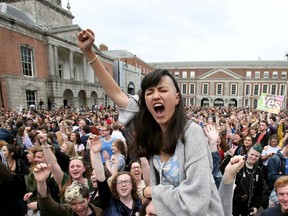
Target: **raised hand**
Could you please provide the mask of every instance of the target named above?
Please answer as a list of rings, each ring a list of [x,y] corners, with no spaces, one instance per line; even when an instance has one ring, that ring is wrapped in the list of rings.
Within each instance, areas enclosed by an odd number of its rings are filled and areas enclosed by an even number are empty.
[[[216,142],[219,136],[219,132],[217,130],[214,126],[208,125],[210,126],[206,126],[204,129],[204,131],[210,142]]]
[[[42,133],[41,135],[40,133],[40,137],[39,141],[41,145],[47,144],[47,139],[48,141],[47,135]]]
[[[85,30],[83,30],[77,34],[77,36],[79,47],[83,53],[88,52],[86,51],[91,51],[92,49],[93,44],[95,40],[95,36],[93,31],[89,29]]]
[[[46,180],[49,176],[51,172],[51,165],[47,165],[46,163],[39,163],[41,164],[37,164],[33,170],[33,172],[35,179],[37,182],[38,183],[46,182]]]
[[[95,135],[94,135],[90,138],[92,138],[92,141],[91,139],[89,143],[90,145],[90,151],[92,151],[94,153],[99,153],[101,149],[102,145],[101,140],[100,142],[99,136]]]
[[[224,183],[229,184],[233,182],[235,177],[238,171],[239,172],[241,170],[244,165],[245,161],[243,156],[238,155],[231,158],[230,163],[228,163],[225,169],[225,171],[223,177]]]

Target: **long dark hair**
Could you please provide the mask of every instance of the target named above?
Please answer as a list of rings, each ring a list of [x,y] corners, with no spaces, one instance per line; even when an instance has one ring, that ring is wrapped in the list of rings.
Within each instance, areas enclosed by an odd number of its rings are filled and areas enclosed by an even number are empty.
[[[139,100],[139,114],[138,112],[134,119],[135,137],[135,148],[131,149],[134,153],[138,153],[138,156],[144,156],[149,158],[153,155],[158,154],[162,151],[168,154],[174,154],[177,143],[179,137],[184,143],[184,130],[186,122],[186,118],[184,110],[184,105],[180,90],[176,80],[170,73],[168,70],[157,69],[153,72],[149,73],[142,81],[141,86],[141,94]],[[155,120],[149,111],[146,104],[145,99],[145,91],[149,88],[157,86],[165,75],[171,78],[174,84],[180,99],[178,104],[176,105],[175,110],[165,134],[163,134],[159,125]]]

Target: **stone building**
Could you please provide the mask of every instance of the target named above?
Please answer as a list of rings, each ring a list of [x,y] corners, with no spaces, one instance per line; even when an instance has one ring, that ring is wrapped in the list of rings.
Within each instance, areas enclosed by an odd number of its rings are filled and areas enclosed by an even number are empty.
[[[104,44],[100,44],[99,47],[102,52],[103,53],[115,59],[114,66],[113,75],[114,73],[114,78],[119,85],[126,94],[131,94],[131,95],[139,93],[141,81],[143,77],[144,76],[154,70],[154,68],[150,65],[135,55],[125,50],[108,50],[108,47]]]
[[[77,25],[74,25],[72,21],[74,17],[71,13],[69,4],[65,10],[61,4],[61,0],[7,0],[0,3],[0,44],[1,48],[0,55],[0,103],[1,107],[14,109],[21,107],[27,108],[32,105],[39,109],[39,103],[44,103],[44,107],[49,108],[65,106],[66,105],[78,108],[82,106],[91,108],[92,104],[101,104],[105,106],[114,104],[106,96],[91,68],[88,64],[77,44],[76,34],[82,29]],[[114,59],[104,54],[94,45],[95,52],[99,55],[101,60],[109,73],[113,76],[113,65]]]
[[[97,104],[106,106],[114,104],[105,94],[87,61],[78,47],[76,35],[81,29],[77,24],[73,24],[73,17],[68,4],[66,9],[62,7],[61,0],[2,0],[0,5],[0,107],[15,109],[21,107],[27,108],[32,105],[39,109],[39,104],[47,108],[56,108],[67,105],[78,108],[82,106],[91,108],[92,105]],[[288,105],[287,79],[288,61],[214,61],[192,62],[159,62],[147,63],[135,55],[125,50],[108,50],[107,45],[101,44],[98,49],[95,45],[93,50],[98,54],[106,69],[114,78],[126,94],[136,94],[139,90],[142,77],[156,68],[168,69],[177,78],[187,106],[224,106],[255,107],[262,92],[274,95],[283,95],[285,99],[282,108],[287,109]]]
[[[265,61],[260,60],[256,61],[220,61],[186,62],[154,62],[149,64],[155,68],[167,69],[174,75],[178,82],[185,101],[186,106],[233,106],[245,108],[248,107],[256,108],[261,93],[266,93],[274,95],[280,95],[284,96],[284,102],[282,108],[287,110],[288,106],[288,93],[287,82],[288,61]]]

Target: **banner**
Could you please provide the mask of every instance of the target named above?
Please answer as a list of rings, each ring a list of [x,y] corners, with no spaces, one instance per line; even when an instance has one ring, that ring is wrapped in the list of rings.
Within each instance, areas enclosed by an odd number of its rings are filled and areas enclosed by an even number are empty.
[[[265,111],[271,113],[277,114],[279,113],[282,106],[284,100],[284,96],[280,96],[272,95],[266,93],[262,93],[259,100],[258,99],[257,109],[263,111]]]

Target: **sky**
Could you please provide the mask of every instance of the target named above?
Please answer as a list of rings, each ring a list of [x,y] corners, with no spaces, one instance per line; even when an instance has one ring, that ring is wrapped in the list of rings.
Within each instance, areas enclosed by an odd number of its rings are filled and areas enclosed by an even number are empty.
[[[72,13],[75,17],[72,24],[77,24],[83,29],[90,28],[95,32],[96,38],[95,43],[98,47],[102,43],[107,45],[110,50],[125,49],[146,62],[205,61],[272,60],[287,60],[285,56],[288,52],[288,0],[282,0],[168,0],[69,0]],[[62,7],[66,8],[67,0],[62,0]]]

